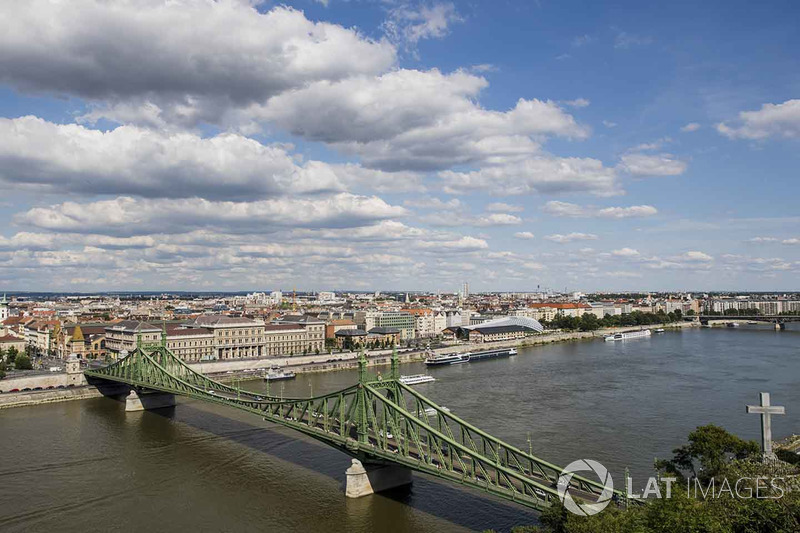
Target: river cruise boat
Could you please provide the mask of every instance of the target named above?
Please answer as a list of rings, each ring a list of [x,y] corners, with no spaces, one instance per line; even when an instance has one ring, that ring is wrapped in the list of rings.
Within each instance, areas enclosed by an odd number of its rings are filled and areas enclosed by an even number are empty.
[[[517,350],[513,348],[503,348],[499,349],[496,349],[479,352],[470,352],[470,362],[488,359],[498,358],[502,358],[517,355]]]
[[[419,374],[417,375],[401,376],[399,380],[402,383],[406,385],[414,385],[436,381],[435,377],[424,374]]]
[[[663,328],[657,328],[655,331],[655,333],[660,334],[665,332],[665,329]]]
[[[288,371],[283,370],[277,367],[271,367],[264,377],[264,381],[275,381],[293,379],[297,376],[294,372]]]
[[[616,341],[647,337],[651,336],[651,331],[648,329],[644,330],[624,332],[618,333],[611,335],[605,337],[605,341]]]
[[[425,361],[426,366],[433,366],[457,364],[470,362],[471,353],[466,353],[463,354],[455,353],[437,354],[429,353],[428,357]]]

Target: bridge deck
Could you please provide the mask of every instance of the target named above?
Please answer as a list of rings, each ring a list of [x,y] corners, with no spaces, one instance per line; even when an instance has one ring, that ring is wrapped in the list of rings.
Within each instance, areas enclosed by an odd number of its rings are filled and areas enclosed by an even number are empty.
[[[365,359],[361,358],[358,383],[341,391],[309,398],[284,398],[248,392],[220,383],[194,371],[170,352],[163,341],[159,346],[139,346],[129,356],[107,367],[85,371],[88,378],[121,382],[138,389],[150,389],[199,399],[244,410],[268,420],[297,430],[365,462],[395,464],[488,492],[535,509],[543,509],[558,500],[557,484],[563,469],[504,442],[475,427],[398,381],[398,364],[395,356],[392,362],[392,379],[367,379]],[[612,496],[599,482],[573,475],[567,488],[574,498],[593,501],[600,496]],[[615,490],[613,498],[621,502],[626,495]]]

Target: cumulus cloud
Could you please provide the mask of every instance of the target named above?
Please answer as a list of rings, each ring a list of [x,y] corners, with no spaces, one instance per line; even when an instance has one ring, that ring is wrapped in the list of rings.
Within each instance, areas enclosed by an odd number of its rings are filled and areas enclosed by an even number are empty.
[[[800,99],[792,99],[779,104],[766,103],[762,105],[761,109],[756,111],[743,111],[739,113],[737,120],[717,124],[718,132],[732,139],[764,140],[771,137],[786,138],[800,138]]]
[[[530,240],[535,238],[535,236],[532,232],[526,231],[522,231],[524,232],[518,232],[514,233],[514,237],[518,239],[526,240]]]
[[[8,184],[64,192],[103,194],[134,194],[152,197],[179,197],[206,196],[216,198],[238,198],[269,195],[290,191],[300,193],[341,190],[345,187],[337,173],[328,164],[311,161],[300,166],[281,145],[266,146],[254,140],[235,134],[221,134],[207,139],[188,133],[174,133],[124,126],[105,132],[73,124],[59,125],[34,117],[22,117],[15,119],[0,118],[0,179]]]
[[[464,226],[490,227],[495,226],[500,226],[517,225],[522,223],[521,217],[506,213],[493,213],[476,216],[467,213],[450,211],[429,214],[421,217],[421,221],[433,226],[449,227]]]
[[[640,252],[634,249],[625,247],[620,249],[614,250],[610,253],[615,256],[620,257],[638,257],[640,254]]]
[[[487,212],[521,212],[525,210],[522,206],[509,204],[501,202],[496,202],[488,204],[484,207]]]
[[[655,207],[647,205],[643,205],[623,207],[611,207],[601,208],[593,206],[582,206],[577,204],[559,201],[548,201],[542,208],[543,211],[554,216],[571,217],[577,218],[582,217],[617,218],[643,217],[652,216],[659,212]]]
[[[682,132],[693,132],[698,130],[702,127],[699,123],[695,122],[692,122],[687,124],[680,128]]]
[[[713,261],[713,257],[703,252],[699,251],[689,251],[677,257],[679,259],[689,261],[706,262]]]
[[[590,105],[590,100],[583,98],[576,98],[578,99],[564,101],[564,105],[565,104],[571,107],[580,108],[586,107]]]
[[[598,236],[594,234],[590,234],[577,232],[566,234],[556,234],[548,235],[544,237],[547,240],[560,244],[564,244],[576,241],[596,240]]]
[[[282,198],[250,202],[216,202],[198,198],[178,199],[139,199],[124,197],[87,203],[66,202],[49,207],[37,207],[15,216],[17,223],[58,232],[91,233],[116,236],[130,236],[157,233],[180,233],[203,228],[226,232],[258,233],[293,227],[311,228],[363,226],[378,220],[404,216],[406,212],[404,208],[390,205],[376,197],[365,197],[342,193],[327,198],[315,199]]]
[[[336,82],[322,81],[273,97],[264,106],[254,106],[247,110],[247,116],[273,122],[294,134],[312,140],[325,142],[345,152],[360,156],[365,166],[389,170],[437,170],[457,165],[486,163],[495,164],[538,154],[541,140],[553,135],[569,138],[585,138],[589,131],[552,101],[520,99],[513,109],[504,112],[482,109],[474,100],[487,83],[484,78],[460,70],[446,75],[436,70],[422,71],[402,69],[377,76],[356,76]]]
[[[451,210],[460,209],[464,207],[463,203],[459,199],[455,198],[445,201],[435,197],[422,197],[424,198],[408,199],[403,202],[405,206],[423,209],[428,209]]]
[[[620,169],[634,176],[673,176],[683,174],[687,168],[687,164],[671,154],[664,153],[655,155],[636,153],[630,153],[622,155],[619,167]]]
[[[118,113],[129,114],[133,111],[155,113],[159,119],[176,123],[223,122],[227,112],[317,80],[336,80],[359,74],[376,74],[395,64],[395,49],[389,42],[370,40],[354,30],[328,23],[308,21],[302,12],[279,6],[260,14],[251,2],[232,0],[222,2],[145,0],[125,2],[32,0],[24,2],[4,2],[0,8],[0,19],[11,21],[0,36],[0,80],[22,90],[74,95],[103,104],[91,118]]]
[[[560,158],[552,156],[541,156],[506,165],[489,166],[470,172],[443,171],[438,174],[444,182],[446,191],[452,194],[461,194],[474,190],[485,190],[498,195],[574,192],[586,192],[601,196],[615,195],[621,192],[617,182],[615,170],[604,166],[601,161],[589,158]]]

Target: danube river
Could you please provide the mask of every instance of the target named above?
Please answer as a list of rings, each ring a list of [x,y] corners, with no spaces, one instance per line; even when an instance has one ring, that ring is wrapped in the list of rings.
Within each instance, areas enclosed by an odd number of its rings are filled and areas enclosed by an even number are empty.
[[[356,500],[344,498],[344,472],[350,461],[347,456],[286,429],[270,426],[253,416],[198,401],[180,400],[177,408],[125,415],[123,404],[104,398],[0,411],[0,531],[148,531],[431,532],[478,530],[534,523],[536,514],[514,505],[415,474],[414,486]],[[624,468],[630,467],[635,487],[641,488],[652,471],[653,457],[667,457],[695,426],[714,422],[746,438],[760,438],[759,416],[745,414],[745,405],[757,403],[759,391],[771,391],[773,404],[786,406],[787,415],[774,418],[773,431],[778,438],[800,430],[800,327],[791,323],[784,332],[756,326],[733,329],[687,329],[624,342],[586,341],[528,348],[513,358],[429,369],[438,382],[419,386],[419,391],[480,427],[526,450],[528,432],[534,454],[562,465],[580,458],[596,459],[607,466],[621,488]],[[303,375],[284,385],[287,397],[340,389],[356,380],[355,371]],[[402,365],[403,374],[424,373],[424,364]],[[262,382],[249,382],[245,388],[265,390]]]

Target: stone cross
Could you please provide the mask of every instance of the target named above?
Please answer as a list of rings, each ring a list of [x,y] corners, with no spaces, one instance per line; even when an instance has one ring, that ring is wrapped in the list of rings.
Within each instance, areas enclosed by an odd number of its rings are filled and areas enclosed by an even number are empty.
[[[762,429],[762,450],[765,457],[770,457],[774,456],[772,449],[771,415],[785,415],[785,410],[783,406],[770,406],[770,394],[766,392],[760,392],[760,406],[755,406],[749,405],[745,408],[747,413],[755,413],[761,415]]]

